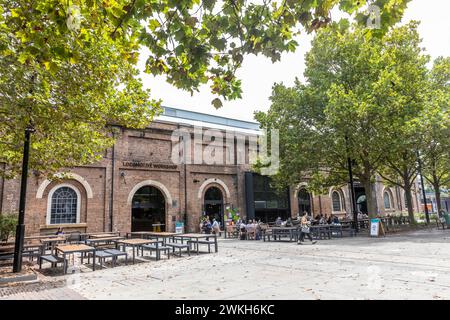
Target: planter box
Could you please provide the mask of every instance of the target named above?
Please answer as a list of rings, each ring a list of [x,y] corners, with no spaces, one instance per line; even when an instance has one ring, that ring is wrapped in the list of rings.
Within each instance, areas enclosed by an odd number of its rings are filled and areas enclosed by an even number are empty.
[[[37,274],[35,273],[31,270],[24,270],[19,273],[14,273],[11,271],[12,267],[8,267],[9,271],[3,270],[3,272],[0,272],[0,285],[9,284],[17,282],[32,281],[37,280]]]

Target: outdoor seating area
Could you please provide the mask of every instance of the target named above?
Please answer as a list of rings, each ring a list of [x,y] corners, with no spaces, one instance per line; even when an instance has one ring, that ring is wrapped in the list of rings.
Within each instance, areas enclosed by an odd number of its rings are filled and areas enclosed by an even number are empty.
[[[282,241],[293,242],[299,240],[301,231],[300,219],[288,219],[284,221],[279,217],[277,221],[265,223],[260,221],[249,220],[249,222],[239,221],[235,224],[226,226],[225,233],[225,238],[234,238],[242,240]],[[323,217],[319,215],[315,218],[309,218],[311,223],[310,232],[313,239],[318,240],[329,240],[334,238],[351,237],[356,236],[356,232],[354,224],[352,220],[347,217],[339,219],[337,216]],[[370,221],[367,217],[361,217],[358,221],[358,229],[365,232],[369,229]],[[388,229],[388,218],[381,218],[382,224],[386,224],[386,229]]]
[[[185,254],[190,256],[193,252],[197,254],[204,253],[218,252],[217,236],[213,234],[200,234],[192,233],[184,234],[165,232],[142,231],[125,233],[117,232],[85,233],[29,236],[25,237],[22,258],[31,261],[35,261],[39,270],[62,268],[62,274],[70,273],[69,268],[82,265],[86,262],[85,266],[93,270],[109,267],[113,268],[120,264],[128,265],[129,261],[133,263],[154,260],[158,261],[162,258],[169,259],[173,256],[181,257]],[[14,242],[9,245],[1,247],[0,260],[6,261],[14,259]]]

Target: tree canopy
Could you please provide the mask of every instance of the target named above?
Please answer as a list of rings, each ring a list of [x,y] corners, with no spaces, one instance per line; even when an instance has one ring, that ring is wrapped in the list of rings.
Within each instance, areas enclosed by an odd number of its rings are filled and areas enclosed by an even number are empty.
[[[421,145],[417,143],[427,110],[434,109],[429,103],[429,71],[426,66],[429,59],[421,48],[416,21],[403,26],[395,27],[381,37],[367,38],[363,28],[340,23],[319,31],[306,57],[305,84],[299,82],[292,88],[287,88],[281,84],[274,85],[271,109],[266,113],[258,113],[257,117],[265,128],[280,128],[280,171],[276,179],[283,184],[295,185],[303,180],[309,180],[311,189],[318,191],[337,185],[345,185],[348,181],[347,158],[352,159],[355,178],[362,183],[366,191],[369,214],[373,216],[378,213],[374,185],[377,174],[383,172],[385,176],[404,178],[394,169],[407,168],[403,183],[398,184],[410,193],[411,182],[416,176],[416,152]]]
[[[428,107],[421,123],[421,130],[418,132],[422,133],[418,140],[420,153],[424,163],[422,173],[426,179],[433,187],[436,197],[437,209],[442,210],[441,199],[441,188],[450,188],[450,87],[450,57],[439,57],[434,62],[433,67],[429,75],[429,90],[427,103]]]
[[[193,92],[203,84],[210,83],[211,91],[218,96],[212,102],[217,108],[222,105],[221,99],[235,99],[241,96],[240,80],[235,75],[246,54],[262,54],[277,62],[283,52],[294,51],[299,44],[293,39],[303,30],[313,32],[331,22],[330,10],[337,7],[344,11],[355,14],[355,19],[364,24],[368,17],[367,1],[346,0],[260,1],[228,0],[224,1],[206,0],[43,0],[37,1],[15,0],[0,0],[0,162],[6,164],[0,173],[12,177],[20,171],[24,128],[34,129],[31,150],[30,168],[34,170],[52,172],[62,168],[94,162],[104,156],[104,150],[114,142],[110,128],[111,124],[140,128],[145,127],[159,111],[159,102],[152,99],[149,91],[143,89],[136,66],[141,48],[146,47],[149,53],[146,62],[146,72],[155,75],[165,75],[170,83],[179,88]],[[370,2],[382,9],[380,29],[366,29],[366,35],[379,35],[400,19],[408,0],[379,0]]]

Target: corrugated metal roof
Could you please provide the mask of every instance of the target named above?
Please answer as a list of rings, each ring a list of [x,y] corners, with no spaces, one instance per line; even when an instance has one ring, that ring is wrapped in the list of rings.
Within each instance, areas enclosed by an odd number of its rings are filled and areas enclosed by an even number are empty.
[[[185,110],[168,107],[163,107],[163,114],[159,116],[155,120],[169,121],[170,122],[183,123],[193,125],[209,127],[225,130],[231,130],[252,133],[256,133],[260,131],[259,123],[234,119],[218,116]]]

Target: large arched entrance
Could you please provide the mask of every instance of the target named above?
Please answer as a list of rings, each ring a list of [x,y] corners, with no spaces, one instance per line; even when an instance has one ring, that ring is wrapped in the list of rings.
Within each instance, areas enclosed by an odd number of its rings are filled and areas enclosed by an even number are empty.
[[[367,200],[364,187],[355,187],[355,194],[357,209],[357,211],[362,213],[367,214],[368,212],[367,204]]]
[[[220,224],[223,228],[223,197],[222,193],[220,189],[216,187],[211,187],[206,190],[204,197],[204,214],[209,217],[211,221],[215,218]]]
[[[307,190],[303,188],[298,191],[298,203],[299,213],[302,214],[303,212],[307,212],[309,216],[312,213],[311,198],[310,194],[306,191]]]
[[[165,231],[166,203],[163,193],[157,188],[153,186],[144,186],[137,190],[132,199],[132,215],[131,230],[132,232],[139,231]]]

